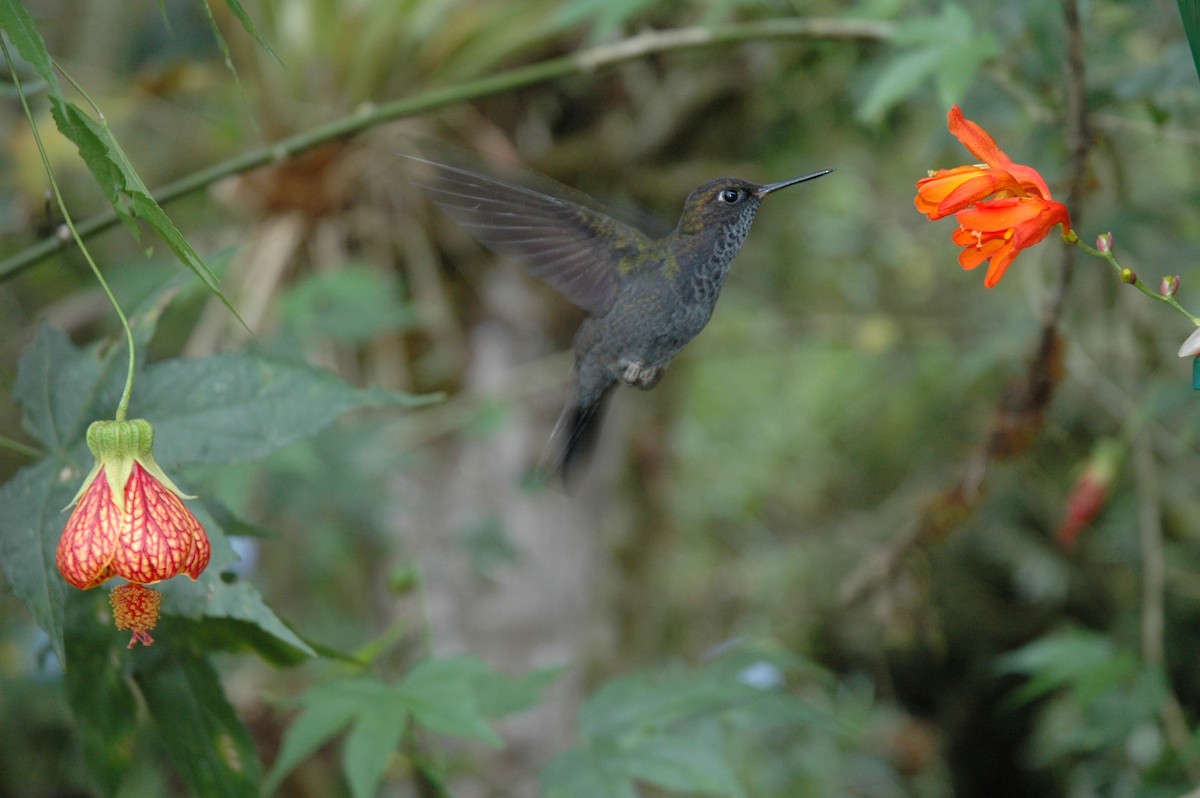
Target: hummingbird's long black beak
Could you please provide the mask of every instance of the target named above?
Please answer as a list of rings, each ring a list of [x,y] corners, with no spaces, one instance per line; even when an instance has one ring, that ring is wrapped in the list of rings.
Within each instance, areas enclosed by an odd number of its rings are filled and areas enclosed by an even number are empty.
[[[756,198],[761,199],[770,193],[796,184],[824,176],[835,170],[832,169],[826,169],[810,174],[792,179],[765,185],[760,187],[754,194]]]

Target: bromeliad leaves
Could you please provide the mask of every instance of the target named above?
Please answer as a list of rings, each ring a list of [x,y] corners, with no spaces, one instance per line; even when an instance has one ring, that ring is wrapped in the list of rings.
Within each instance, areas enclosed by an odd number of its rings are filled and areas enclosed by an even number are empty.
[[[52,116],[59,131],[76,145],[80,155],[119,217],[136,239],[141,240],[138,219],[155,230],[177,257],[241,320],[236,311],[221,291],[216,277],[155,200],[101,116],[98,120],[65,98],[55,70],[55,65],[27,9],[17,0],[0,0],[0,27],[21,56],[45,83]]]

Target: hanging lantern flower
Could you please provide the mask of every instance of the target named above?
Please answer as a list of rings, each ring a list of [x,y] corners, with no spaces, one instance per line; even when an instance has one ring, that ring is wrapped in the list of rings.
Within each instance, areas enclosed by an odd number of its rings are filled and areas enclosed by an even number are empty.
[[[184,574],[195,580],[207,566],[211,555],[209,540],[198,520],[181,500],[186,497],[155,462],[152,452],[153,428],[146,420],[95,421],[88,429],[87,442],[96,462],[70,505],[74,507],[58,544],[56,565],[66,581],[79,589],[90,589],[117,575],[133,585],[143,586]],[[155,625],[160,595],[141,586],[133,590],[116,589],[112,597],[117,626],[133,631],[134,641],[152,642],[147,632]]]

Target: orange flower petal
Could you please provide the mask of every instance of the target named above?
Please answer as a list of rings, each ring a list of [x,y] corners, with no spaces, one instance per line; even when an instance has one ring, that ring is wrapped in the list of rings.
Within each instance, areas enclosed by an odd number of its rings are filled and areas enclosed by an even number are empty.
[[[949,170],[943,170],[917,182],[918,193],[915,202],[917,209],[935,221],[995,195],[1023,195],[1025,191],[1021,183],[1012,175],[1005,171],[996,169],[984,169],[973,166],[964,166]]]
[[[1045,181],[1037,170],[1032,167],[1020,164],[1010,164],[1005,168],[1018,181],[1028,194],[1032,194],[1046,200],[1051,200],[1051,193]]]
[[[992,288],[1000,281],[1009,266],[1015,259],[1020,250],[1014,246],[1009,246],[999,249],[991,260],[986,274],[984,284],[986,288]]]
[[[951,169],[940,170],[931,175],[916,182],[918,192],[914,200],[919,211],[930,216],[932,221],[949,214],[940,212],[939,206],[946,197],[955,191],[963,184],[987,171],[976,166],[962,166]]]
[[[959,262],[963,269],[968,270],[974,269],[994,255],[1008,243],[1002,239],[992,239],[978,243],[973,242],[962,251],[959,256]]]
[[[136,461],[125,489],[125,501],[128,521],[121,531],[113,562],[113,570],[128,581],[149,584],[173,577],[188,564],[192,564],[197,542],[204,534],[202,527],[181,499],[148,474]],[[208,565],[206,556],[203,565]]]
[[[67,582],[80,589],[88,589],[101,583],[113,575],[111,565],[117,545],[123,516],[114,501],[102,467],[75,506],[61,536],[56,553],[56,566]]]
[[[943,217],[963,209],[973,204],[986,201],[987,197],[999,194],[1020,195],[1024,193],[1024,189],[1014,176],[1003,170],[990,169],[985,173],[965,182],[945,197],[939,205],[939,211]]]
[[[1027,223],[1040,217],[1046,209],[1046,201],[1028,197],[1017,197],[985,201],[957,213],[956,217],[961,225],[968,229],[986,232],[998,232],[1008,230]]]
[[[960,107],[955,103],[948,113],[947,123],[949,131],[977,158],[994,168],[1005,168],[1013,163],[1011,159],[996,143],[992,137],[980,126],[964,117]]]
[[[1047,185],[1038,171],[1026,165],[1014,163],[1010,157],[1001,149],[987,132],[978,124],[964,118],[960,108],[955,104],[948,115],[948,129],[973,155],[992,167],[1009,172],[1022,186],[1026,192],[1035,194],[1046,200],[1052,199]]]

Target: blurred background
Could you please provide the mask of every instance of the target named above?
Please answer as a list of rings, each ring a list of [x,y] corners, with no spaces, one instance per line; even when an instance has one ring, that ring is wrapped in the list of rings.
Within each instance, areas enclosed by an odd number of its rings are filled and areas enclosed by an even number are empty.
[[[1060,3],[776,0],[279,0],[245,5],[278,62],[219,4],[211,8],[230,52],[219,49],[201,6],[188,1],[28,2],[50,51],[93,96],[148,185],[160,185],[261,146],[394,100],[660,28],[799,18],[831,20],[824,32],[659,53],[386,124],[210,186],[167,207],[177,225],[217,272],[254,339],[196,283],[184,288],[160,324],[151,358],[249,348],[324,366],[355,384],[446,396],[422,410],[364,412],[259,464],[189,470],[177,478],[193,492],[218,498],[268,535],[241,539],[244,570],[279,615],[309,638],[343,650],[382,644],[400,664],[411,652],[474,653],[507,673],[564,667],[539,706],[500,725],[503,749],[463,746],[444,751],[456,796],[534,795],[539,769],[574,741],[580,704],[614,677],[647,669],[701,666],[732,646],[773,652],[762,678],[785,680],[829,725],[745,732],[734,760],[747,796],[1179,796],[1199,781],[1200,463],[1191,364],[1174,354],[1191,329],[1181,316],[1122,285],[1102,260],[1079,257],[1051,343],[1042,332],[1065,259],[1056,235],[1021,256],[996,289],[957,266],[952,221],[929,224],[913,207],[914,182],[929,170],[972,161],[944,126],[955,101],[1018,161],[1038,167],[1060,199],[1068,179],[1066,27]],[[833,167],[834,175],[774,196],[763,207],[709,324],[651,392],[618,390],[592,467],[571,494],[530,479],[564,398],[579,310],[471,240],[405,181],[397,154],[419,139],[447,140],[492,159],[520,162],[617,207],[643,209],[673,223],[690,188],[721,174],[768,182]],[[1149,284],[1179,273],[1181,303],[1196,310],[1200,86],[1174,1],[1090,0],[1081,15],[1091,147],[1074,221],[1085,242],[1111,229],[1121,258]],[[22,604],[0,591],[0,796],[91,795],[54,665]],[[115,332],[113,313],[77,254],[66,250],[0,281],[0,426],[19,438],[20,415],[10,396],[18,357],[44,320],[82,342]],[[0,104],[0,256],[9,256],[53,229],[44,173],[13,95]],[[312,683],[320,664],[276,671],[247,655],[219,660],[227,692],[269,764],[293,711],[285,701]],[[121,300],[132,305],[179,267],[161,246],[147,259],[124,229],[91,241]],[[78,218],[103,210],[106,201],[47,115],[42,118],[57,175]],[[327,747],[290,777],[281,795],[344,795],[336,747]],[[1090,472],[1106,489],[1078,528],[1064,522],[1077,481]],[[1019,446],[997,447],[996,432],[1032,379],[1043,384],[1042,400],[1020,404]],[[427,795],[395,771],[383,794]],[[129,784],[173,794],[179,785],[134,774]],[[19,455],[0,451],[0,480],[24,464]]]

